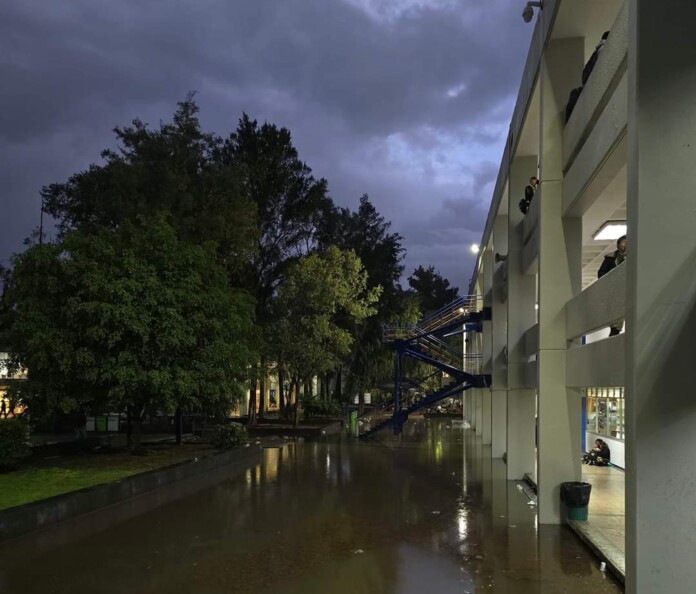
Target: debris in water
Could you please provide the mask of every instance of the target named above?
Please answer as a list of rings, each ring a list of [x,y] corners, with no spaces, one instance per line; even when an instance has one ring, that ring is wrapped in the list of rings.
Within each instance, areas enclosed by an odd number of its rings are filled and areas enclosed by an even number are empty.
[[[433,509],[432,514],[437,515],[439,515],[441,512],[438,510],[434,510]]]
[[[356,550],[352,552],[357,555],[358,554],[362,554],[365,552],[361,549],[356,549]]]

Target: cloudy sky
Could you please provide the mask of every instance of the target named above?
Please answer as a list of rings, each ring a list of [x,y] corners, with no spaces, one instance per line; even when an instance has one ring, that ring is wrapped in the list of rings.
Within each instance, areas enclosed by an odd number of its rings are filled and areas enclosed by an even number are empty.
[[[39,223],[41,185],[59,181],[99,160],[99,150],[113,145],[112,128],[138,117],[153,124],[168,118],[187,91],[196,90],[204,127],[223,135],[233,130],[242,112],[290,128],[300,154],[317,176],[326,178],[335,202],[353,208],[365,192],[405,239],[407,273],[418,265],[433,264],[464,291],[474,264],[468,247],[480,239],[532,30],[521,18],[522,0],[74,0],[11,0],[3,3],[0,36],[0,263],[22,248],[22,241]]]

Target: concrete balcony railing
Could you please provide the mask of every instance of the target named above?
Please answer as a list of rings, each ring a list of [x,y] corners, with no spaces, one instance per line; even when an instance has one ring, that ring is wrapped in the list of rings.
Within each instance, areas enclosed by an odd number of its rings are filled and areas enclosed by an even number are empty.
[[[583,346],[569,349],[567,353],[566,364],[566,382],[569,387],[612,386],[622,386],[625,382],[625,334],[622,334]]]
[[[564,170],[567,171],[596,124],[604,107],[608,102],[622,75],[626,69],[628,48],[629,27],[628,18],[628,2],[625,1],[619,11],[606,42],[568,122],[565,129],[563,143],[563,156]]]
[[[625,317],[625,303],[626,265],[620,265],[584,290],[568,302],[566,306],[566,336],[568,340],[574,340],[597,330],[608,326],[614,322]]]
[[[574,340],[609,325],[625,317],[626,265],[620,265],[571,300],[566,306],[566,334],[568,340]],[[625,360],[625,334],[616,336],[569,349],[567,353],[566,366],[566,379],[568,387],[609,386],[619,386],[624,384]]]
[[[566,174],[563,195],[563,215],[581,216],[594,203],[626,163],[626,141],[628,90],[627,74],[625,72],[587,139]]]

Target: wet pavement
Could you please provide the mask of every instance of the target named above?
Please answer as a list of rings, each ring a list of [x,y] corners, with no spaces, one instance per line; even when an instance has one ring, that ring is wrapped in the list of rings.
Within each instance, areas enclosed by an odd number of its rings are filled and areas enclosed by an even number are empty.
[[[484,593],[534,594],[579,593],[597,594],[623,592],[611,576],[599,571],[598,561],[567,527],[537,527],[535,510],[515,485],[504,480],[505,467],[501,461],[493,462],[473,433],[456,420],[433,420],[408,423],[403,441],[357,442],[348,438],[319,442],[298,442],[279,449],[266,449],[264,464],[239,477],[221,481],[140,515],[97,530],[97,520],[63,524],[54,536],[44,533],[0,546],[0,593],[5,594],[63,593],[128,594],[411,594]]]

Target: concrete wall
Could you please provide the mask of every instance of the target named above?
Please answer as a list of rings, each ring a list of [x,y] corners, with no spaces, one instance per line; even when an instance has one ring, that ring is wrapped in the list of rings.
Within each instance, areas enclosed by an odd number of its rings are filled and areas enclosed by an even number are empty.
[[[0,511],[0,542],[16,538],[101,509],[106,507],[115,505],[149,492],[170,487],[181,481],[223,468],[227,470],[227,476],[233,476],[261,462],[263,449],[259,446],[253,445],[243,449],[225,452],[151,471],[131,476],[112,482],[99,485]]]

